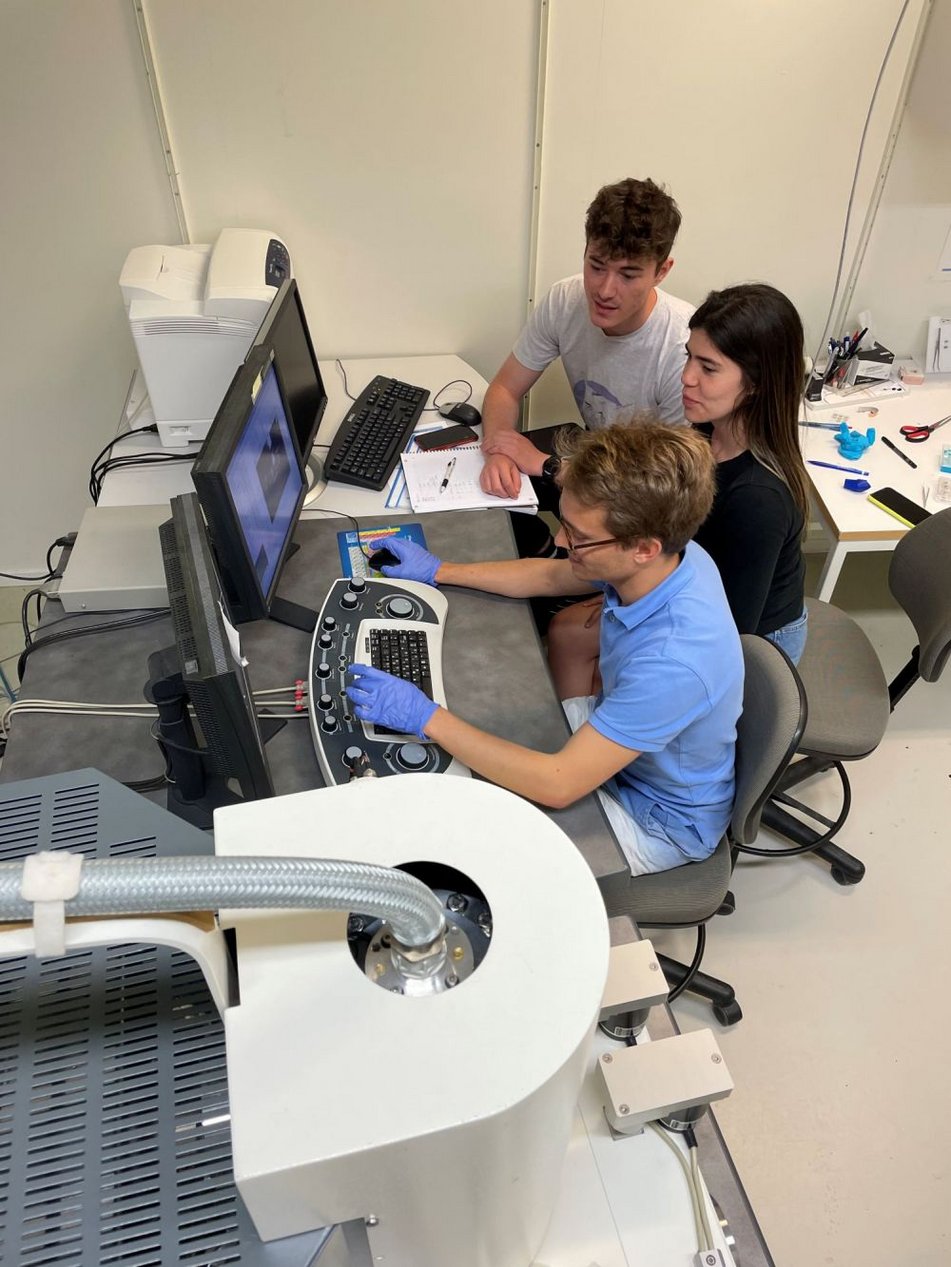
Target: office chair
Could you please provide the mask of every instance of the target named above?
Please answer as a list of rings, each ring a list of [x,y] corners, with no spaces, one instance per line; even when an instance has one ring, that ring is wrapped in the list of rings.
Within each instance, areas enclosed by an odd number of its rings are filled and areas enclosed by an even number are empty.
[[[908,661],[890,684],[866,635],[852,618],[831,604],[808,599],[809,627],[806,649],[798,667],[808,702],[808,721],[799,748],[801,759],[790,765],[761,817],[764,825],[795,843],[788,849],[748,848],[744,851],[768,857],[813,853],[830,863],[832,877],[841,885],[857,884],[866,872],[862,862],[832,842],[851,809],[851,790],[843,762],[860,759],[874,751],[884,735],[891,712],[919,677],[930,683],[939,679],[951,651],[951,508],[928,517],[899,541],[890,560],[888,587],[913,624],[918,641]],[[815,774],[835,768],[843,789],[843,807],[834,822],[788,793]],[[826,829],[820,832],[787,811],[791,807]]]
[[[743,1014],[731,985],[699,971],[706,944],[706,922],[716,914],[733,912],[734,900],[729,888],[738,843],[748,843],[757,837],[762,809],[798,748],[806,718],[806,700],[795,670],[783,651],[767,640],[753,635],[742,635],[745,670],[743,710],[737,724],[736,788],[733,812],[729,828],[710,858],[658,873],[633,877],[625,894],[609,903],[608,915],[629,915],[640,927],[661,928],[697,927],[697,944],[691,963],[687,966],[663,955],[657,956],[671,988],[670,1001],[687,989],[710,1000],[715,1018],[723,1025],[739,1022]]]

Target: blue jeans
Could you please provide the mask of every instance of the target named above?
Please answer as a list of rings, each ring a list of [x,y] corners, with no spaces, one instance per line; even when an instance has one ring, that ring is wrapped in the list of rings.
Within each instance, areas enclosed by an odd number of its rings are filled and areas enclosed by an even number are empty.
[[[807,634],[807,625],[808,615],[805,609],[800,617],[766,636],[771,641],[782,649],[794,664],[798,664],[804,651]]]

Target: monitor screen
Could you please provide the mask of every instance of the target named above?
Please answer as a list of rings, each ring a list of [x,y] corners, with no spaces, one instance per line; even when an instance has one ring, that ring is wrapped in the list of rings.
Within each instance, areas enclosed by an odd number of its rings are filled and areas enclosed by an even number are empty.
[[[221,805],[275,794],[250,686],[240,655],[197,496],[190,494],[171,499],[172,518],[160,527],[161,547],[176,645],[154,654],[149,658],[149,694],[160,710],[156,737],[164,750],[170,771],[169,809],[201,826],[210,825],[212,810]]]
[[[252,346],[272,352],[280,374],[299,450],[306,463],[327,404],[327,397],[307,324],[297,283],[293,278],[284,281],[273,300]]]
[[[235,622],[264,618],[272,612],[278,580],[289,549],[306,489],[298,448],[273,356],[258,348],[237,371],[192,470],[192,478],[203,509]]]

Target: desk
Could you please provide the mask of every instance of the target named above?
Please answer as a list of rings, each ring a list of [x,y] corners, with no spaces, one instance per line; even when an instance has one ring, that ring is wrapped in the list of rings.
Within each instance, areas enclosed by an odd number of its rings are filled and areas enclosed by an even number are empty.
[[[444,645],[444,661],[449,703],[475,724],[516,741],[549,750],[559,747],[568,728],[553,692],[527,605],[523,601],[452,589]],[[145,720],[27,715],[16,718],[0,777],[0,783],[91,765],[122,780],[144,779],[159,772],[162,764]],[[164,616],[152,624],[42,649],[29,658],[22,697],[132,701],[140,699],[148,652],[172,642],[170,623]],[[702,1163],[709,1187],[730,1219],[744,1267],[768,1267],[771,1261],[712,1116],[698,1124]],[[512,557],[512,537],[505,511],[436,513],[424,520],[427,541],[439,552],[459,559]],[[265,689],[306,676],[309,636],[271,622],[257,622],[240,630],[253,688]],[[298,526],[299,553],[289,561],[281,582],[281,595],[315,607],[337,571],[336,523],[311,521]],[[626,874],[596,798],[588,797],[576,805],[550,814],[582,851],[604,893],[626,882]],[[278,794],[321,785],[306,720],[292,721],[268,745],[269,758]],[[650,1029],[657,1038],[676,1028],[668,1009],[654,1009]],[[690,1209],[685,1192],[678,1191],[676,1207],[664,1196],[654,1208]],[[526,900],[544,900],[544,877],[539,877],[539,894],[526,894]],[[249,1251],[240,1263],[264,1262]],[[493,674],[495,689],[485,690],[487,672]],[[487,665],[484,648],[492,646],[493,660]],[[663,1261],[693,1261],[688,1254]],[[97,618],[84,616],[71,619],[80,624]]]
[[[113,448],[113,456],[159,452],[169,456],[181,455],[182,461],[113,470],[104,479],[99,506],[164,504],[176,495],[194,491],[189,472],[200,445],[176,449],[162,447],[156,435],[131,435],[122,437]],[[343,361],[351,395],[356,397],[375,375],[380,374],[427,388],[430,392],[429,409],[433,396],[454,379],[463,379],[472,385],[471,403],[480,409],[487,383],[471,366],[454,354],[413,357],[353,359]],[[385,514],[386,489],[379,492],[335,483],[323,486],[316,496],[309,494],[303,513],[305,517],[324,511],[363,515]],[[351,402],[346,395],[342,376],[335,361],[318,361],[329,400],[314,444],[318,454],[327,450]],[[460,383],[457,394],[445,392],[440,401],[464,400],[466,389]],[[136,427],[146,426],[153,420],[148,407],[136,417]],[[424,412],[418,426],[426,427],[439,417],[435,412]]]
[[[907,530],[896,520],[870,503],[865,494],[850,492],[843,487],[846,474],[808,465],[809,458],[855,466],[868,471],[872,490],[888,485],[921,505],[923,486],[931,487],[938,472],[942,443],[951,443],[951,422],[921,444],[908,444],[901,436],[899,427],[909,424],[929,424],[951,413],[951,376],[943,375],[907,389],[905,394],[868,402],[860,401],[850,404],[848,396],[835,409],[806,407],[805,416],[809,421],[829,422],[833,413],[844,415],[851,427],[864,433],[870,426],[875,428],[877,437],[885,435],[918,466],[914,470],[877,440],[858,461],[852,463],[840,456],[831,431],[800,427],[800,439],[815,506],[831,544],[818,584],[817,598],[830,601],[846,556],[851,552],[891,551]],[[879,410],[875,417],[857,411],[868,403]],[[929,511],[941,506],[929,500]]]

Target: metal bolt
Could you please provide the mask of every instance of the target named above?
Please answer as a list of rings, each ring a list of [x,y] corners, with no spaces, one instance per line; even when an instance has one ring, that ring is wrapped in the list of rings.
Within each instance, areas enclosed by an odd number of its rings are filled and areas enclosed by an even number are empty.
[[[648,966],[650,971],[659,971],[659,964],[655,961],[651,961]]]
[[[629,1114],[630,1110],[629,1106],[626,1104],[621,1104],[618,1106],[618,1110],[621,1115],[625,1115]]]
[[[379,1218],[376,1216],[371,1214],[365,1218],[365,1225],[368,1227],[374,1227],[378,1226],[379,1222]]]
[[[451,952],[452,959],[458,962],[464,958],[465,954],[465,950],[463,946],[454,946]]]
[[[390,988],[390,992],[394,992],[401,995],[403,994],[403,988],[400,986],[394,986]]]
[[[722,1057],[718,1053],[714,1053],[711,1057],[713,1063],[716,1064],[722,1063]]]
[[[454,893],[449,896],[446,904],[448,909],[454,913],[460,913],[464,911],[468,904],[467,899],[462,895],[458,893]]]
[[[609,1053],[605,1053],[602,1057],[602,1061],[607,1064],[613,1062],[613,1056]]]
[[[455,973],[451,973],[446,976],[445,983],[448,988],[454,988],[459,982],[459,978]]]
[[[379,952],[381,947],[379,941],[374,941],[371,945],[371,952],[375,953]]]
[[[390,948],[391,944],[391,938],[389,934],[383,934],[380,939],[380,945],[384,948]]]
[[[374,964],[373,969],[374,973],[377,978],[382,977],[386,971],[386,966],[382,963],[378,962]]]
[[[361,916],[351,916],[348,921],[348,934],[355,935],[363,932],[367,922]]]

